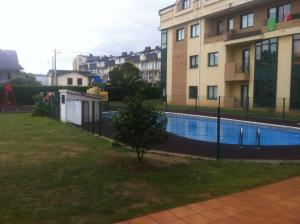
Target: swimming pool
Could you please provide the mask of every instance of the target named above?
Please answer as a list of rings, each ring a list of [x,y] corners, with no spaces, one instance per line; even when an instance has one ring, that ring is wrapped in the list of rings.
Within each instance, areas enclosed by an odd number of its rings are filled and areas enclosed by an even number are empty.
[[[220,142],[224,144],[251,146],[300,146],[300,128],[278,125],[238,120],[222,118],[220,126]],[[207,142],[216,143],[217,141],[217,119],[214,117],[195,115],[176,113],[168,113],[167,114],[168,121],[167,126],[167,132],[171,133],[178,136],[189,139]],[[118,112],[110,112],[104,113],[104,117],[111,118]],[[242,130],[242,136],[240,135]],[[258,138],[258,132],[260,136]]]
[[[221,119],[220,132],[220,142],[224,144],[239,144],[253,146],[253,145],[270,146],[283,146],[300,145],[300,128],[260,123],[227,119]],[[167,113],[168,120],[167,129],[168,132],[185,138],[209,142],[217,142],[217,122],[216,118],[204,116],[180,114],[171,113]]]

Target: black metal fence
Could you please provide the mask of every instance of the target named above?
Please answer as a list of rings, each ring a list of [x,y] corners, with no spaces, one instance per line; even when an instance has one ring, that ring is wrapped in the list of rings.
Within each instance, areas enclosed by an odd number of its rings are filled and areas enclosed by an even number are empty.
[[[300,160],[300,111],[292,110],[289,106],[291,102],[287,99],[277,99],[274,107],[266,107],[256,106],[252,98],[245,98],[246,101],[237,99],[231,99],[224,97],[218,97],[214,99],[201,98],[185,100],[182,104],[179,98],[173,99],[168,97],[168,102],[164,100],[157,100],[153,101],[165,112],[168,119],[167,132],[169,133],[169,137],[166,143],[158,146],[154,149],[166,152],[188,154],[217,159],[259,159]],[[125,106],[125,102],[82,102],[82,123],[81,128],[94,134],[111,138],[113,137],[112,119],[115,113]]]
[[[60,119],[60,97],[58,93],[55,94],[49,97],[49,117],[51,118],[59,121]]]

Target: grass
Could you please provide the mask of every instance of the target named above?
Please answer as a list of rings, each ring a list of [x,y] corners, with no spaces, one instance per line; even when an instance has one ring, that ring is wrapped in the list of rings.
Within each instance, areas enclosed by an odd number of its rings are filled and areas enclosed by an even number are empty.
[[[0,114],[0,223],[10,224],[15,223],[37,223],[41,224],[56,223],[95,223],[106,224],[157,211],[240,191],[262,185],[300,175],[300,164],[260,164],[236,162],[224,162],[193,160],[148,154],[141,165],[137,162],[134,154],[125,150],[116,150],[106,141],[75,128],[46,118],[33,117],[28,114]]]

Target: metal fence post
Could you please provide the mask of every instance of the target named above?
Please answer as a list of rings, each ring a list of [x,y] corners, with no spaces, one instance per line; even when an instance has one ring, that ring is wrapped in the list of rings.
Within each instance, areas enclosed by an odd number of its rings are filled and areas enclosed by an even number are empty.
[[[84,101],[81,101],[81,113],[82,111],[81,116],[81,128],[84,129]]]
[[[102,136],[102,120],[103,122],[102,118],[102,114],[103,110],[102,106],[102,102],[100,100],[99,105],[99,136]]]
[[[250,98],[248,96],[247,98],[246,111],[246,115],[248,119],[249,117],[249,109],[250,101],[249,103]]]
[[[165,105],[165,111],[168,111],[168,103],[167,98],[166,96]]]
[[[282,120],[285,120],[285,110],[286,102],[286,98],[283,98],[283,107],[282,116]]]
[[[217,118],[217,160],[220,160],[220,125],[221,117],[220,119],[221,115],[221,104],[220,102],[221,98],[219,95],[218,102]]]
[[[95,101],[92,101],[92,133],[95,134]]]

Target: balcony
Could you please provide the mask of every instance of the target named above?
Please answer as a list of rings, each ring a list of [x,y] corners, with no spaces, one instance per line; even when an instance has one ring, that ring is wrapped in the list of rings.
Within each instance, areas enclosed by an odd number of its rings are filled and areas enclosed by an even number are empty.
[[[276,23],[276,25],[273,31],[281,30],[295,27],[299,27],[300,25],[300,13],[292,15],[292,16],[291,20]],[[264,33],[271,32],[268,29],[267,23],[269,22],[265,21],[264,22],[264,26],[262,28],[262,32]]]
[[[242,71],[242,66],[240,66],[235,63],[227,63],[225,67],[225,80],[226,82],[243,81],[249,81],[249,76],[248,72],[246,73]]]
[[[204,43],[206,44],[222,41],[226,41],[228,38],[228,34],[219,34],[216,32],[210,32],[212,33],[207,33],[205,34]]]

